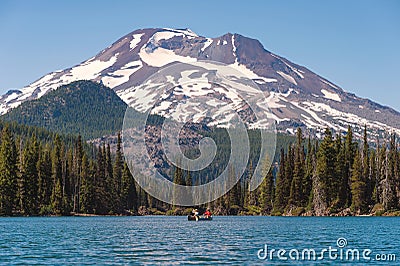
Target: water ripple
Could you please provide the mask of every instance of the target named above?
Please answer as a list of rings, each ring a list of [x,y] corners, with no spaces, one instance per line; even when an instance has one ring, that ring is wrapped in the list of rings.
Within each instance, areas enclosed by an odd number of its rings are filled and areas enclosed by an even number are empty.
[[[318,250],[331,246],[336,248],[336,240],[343,236],[348,242],[348,247],[362,249],[370,248],[374,253],[396,254],[398,263],[400,259],[400,219],[381,217],[344,217],[340,218],[292,217],[217,217],[211,222],[189,222],[183,217],[155,217],[106,217],[0,218],[0,264],[58,265],[63,264],[75,264],[152,265],[156,264],[169,265],[181,264],[200,265],[223,264],[248,265],[261,264],[267,262],[274,264],[288,264],[293,261],[263,261],[257,258],[257,251],[267,245],[272,248],[297,249],[314,248]],[[296,264],[312,265],[318,263],[311,261],[296,261]],[[343,264],[347,261],[337,261],[337,264]],[[334,262],[325,260],[325,264]]]

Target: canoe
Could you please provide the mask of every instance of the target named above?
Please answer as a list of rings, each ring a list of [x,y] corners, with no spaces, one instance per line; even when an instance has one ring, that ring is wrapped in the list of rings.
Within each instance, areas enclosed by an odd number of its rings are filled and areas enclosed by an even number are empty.
[[[207,217],[203,216],[196,216],[188,215],[188,221],[210,221],[212,220],[212,216]]]

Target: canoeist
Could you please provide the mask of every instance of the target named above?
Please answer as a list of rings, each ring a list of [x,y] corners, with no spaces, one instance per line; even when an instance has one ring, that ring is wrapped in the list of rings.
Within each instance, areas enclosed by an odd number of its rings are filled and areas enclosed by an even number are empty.
[[[204,213],[205,218],[208,218],[212,216],[212,215],[209,208],[207,208],[207,209]]]

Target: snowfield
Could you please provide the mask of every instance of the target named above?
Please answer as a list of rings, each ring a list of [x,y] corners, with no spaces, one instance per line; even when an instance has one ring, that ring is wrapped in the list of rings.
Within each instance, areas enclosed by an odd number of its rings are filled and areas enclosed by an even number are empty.
[[[159,47],[152,52],[148,53],[144,47],[140,50],[140,51],[139,55],[143,62],[150,66],[157,67],[161,67],[174,62],[184,62],[188,63],[198,61],[196,60],[198,59],[187,56],[181,56],[176,54],[171,50],[166,49]]]
[[[295,85],[297,85],[297,83],[295,79],[291,76],[287,74],[280,71],[277,71],[278,74],[288,81]]]
[[[130,42],[130,48],[131,50],[135,49],[140,42],[142,37],[145,34],[135,34],[132,36],[132,40]]]
[[[322,88],[321,93],[324,94],[324,98],[336,101],[341,102],[341,100],[340,96],[336,93],[330,92],[324,89],[323,90]]]

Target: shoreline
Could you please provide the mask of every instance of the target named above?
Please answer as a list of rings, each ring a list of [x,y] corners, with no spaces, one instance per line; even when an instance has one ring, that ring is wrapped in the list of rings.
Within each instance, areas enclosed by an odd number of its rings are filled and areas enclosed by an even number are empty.
[[[148,214],[142,215],[134,214],[130,215],[116,214],[99,214],[77,213],[67,215],[37,215],[29,216],[25,215],[5,216],[0,216],[0,218],[23,217],[82,217],[149,217],[154,216],[177,217],[185,217],[188,216],[184,214],[182,215],[171,215],[156,213],[158,214]],[[212,216],[227,217],[309,217],[313,217],[317,218],[322,217],[330,218],[345,217],[400,217],[400,211],[396,211],[394,212],[390,212],[379,215],[370,214],[354,215],[329,215],[321,216],[323,215],[318,216],[314,215],[259,215],[214,215]]]

